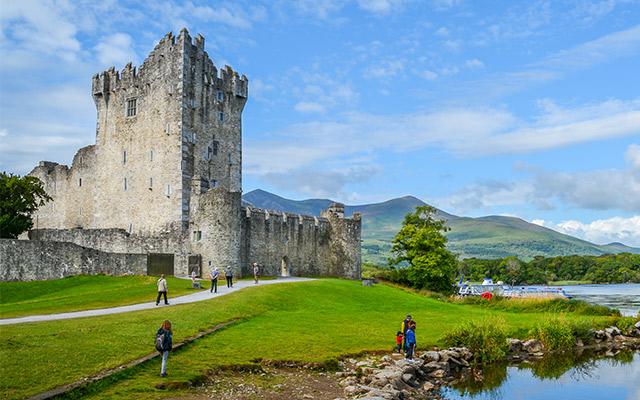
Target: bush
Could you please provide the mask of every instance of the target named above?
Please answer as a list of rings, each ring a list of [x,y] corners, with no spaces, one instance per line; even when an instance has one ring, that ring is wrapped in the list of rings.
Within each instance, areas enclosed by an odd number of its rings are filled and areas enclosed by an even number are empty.
[[[506,340],[507,336],[503,328],[505,321],[501,318],[491,318],[478,321],[472,320],[464,323],[445,335],[444,341],[448,346],[455,347],[465,346],[474,353],[476,362],[492,362],[501,359],[506,354],[508,347]]]
[[[573,334],[573,328],[565,320],[555,316],[550,316],[536,326],[532,334],[543,343],[546,349],[553,350],[557,350],[570,349],[573,345],[575,341]]]

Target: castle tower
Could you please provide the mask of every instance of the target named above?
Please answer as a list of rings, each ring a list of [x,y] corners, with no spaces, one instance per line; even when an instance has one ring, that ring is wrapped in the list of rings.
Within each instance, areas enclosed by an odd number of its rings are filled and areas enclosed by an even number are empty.
[[[91,228],[122,228],[132,232],[155,232],[179,228],[183,233],[189,229],[192,182],[197,179],[202,192],[218,185],[232,192],[241,192],[241,114],[247,99],[247,78],[238,76],[229,66],[219,72],[204,50],[204,39],[199,34],[193,41],[185,28],[175,38],[170,32],[158,44],[137,71],[130,63],[119,73],[112,68],[93,78],[93,97],[97,108],[96,157],[97,171],[95,177],[95,222]]]

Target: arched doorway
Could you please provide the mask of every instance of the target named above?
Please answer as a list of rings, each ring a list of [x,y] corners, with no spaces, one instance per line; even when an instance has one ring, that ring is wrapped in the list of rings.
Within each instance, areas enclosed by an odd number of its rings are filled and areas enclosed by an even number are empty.
[[[281,276],[286,277],[290,276],[291,270],[291,266],[287,257],[286,256],[282,258]]]

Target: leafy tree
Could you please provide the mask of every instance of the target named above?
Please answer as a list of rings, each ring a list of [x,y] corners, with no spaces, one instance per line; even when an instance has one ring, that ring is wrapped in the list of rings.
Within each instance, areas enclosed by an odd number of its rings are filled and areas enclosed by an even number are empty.
[[[5,238],[16,238],[23,232],[32,228],[33,224],[31,216],[38,207],[53,199],[45,192],[41,181],[38,178],[30,176],[19,177],[3,172],[0,175],[0,237]]]
[[[389,264],[393,266],[406,262],[409,266],[400,273],[400,280],[405,281],[414,287],[445,293],[451,293],[453,289],[454,278],[457,268],[456,256],[449,252],[446,248],[447,239],[444,233],[450,229],[444,225],[446,220],[436,219],[436,208],[426,205],[416,207],[416,211],[405,216],[402,227],[392,241],[392,251],[396,258],[389,258]]]

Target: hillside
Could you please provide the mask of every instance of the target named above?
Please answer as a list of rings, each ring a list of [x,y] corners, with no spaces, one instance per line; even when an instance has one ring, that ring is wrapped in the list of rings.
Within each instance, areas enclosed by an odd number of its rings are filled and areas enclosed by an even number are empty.
[[[477,218],[461,217],[438,210],[438,214],[448,220],[447,224],[452,230],[446,234],[449,240],[448,248],[462,259],[473,257],[487,259],[515,256],[527,262],[536,256],[552,257],[574,255],[597,255],[623,252],[640,253],[640,249],[626,246],[620,243],[613,243],[606,245],[597,245],[514,217],[498,216],[489,216]],[[406,196],[380,203],[351,206],[345,206],[345,214],[349,216],[356,212],[362,213],[363,222],[362,231],[362,256],[364,262],[385,263],[390,254],[391,240],[399,229],[406,214],[413,211],[416,206],[426,205],[421,200],[412,196]],[[301,201],[289,200],[262,190],[255,190],[242,196],[244,203],[258,207],[301,214],[320,215],[320,210],[327,208],[333,201],[326,199],[313,199]]]

